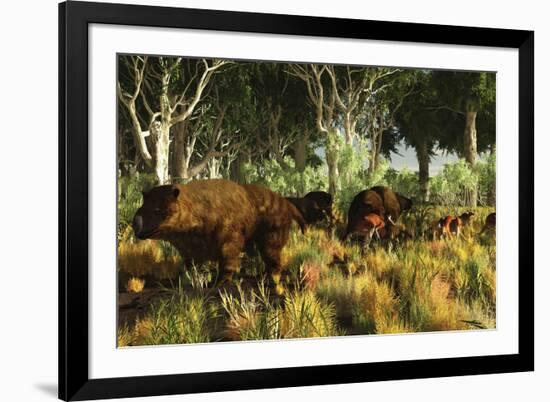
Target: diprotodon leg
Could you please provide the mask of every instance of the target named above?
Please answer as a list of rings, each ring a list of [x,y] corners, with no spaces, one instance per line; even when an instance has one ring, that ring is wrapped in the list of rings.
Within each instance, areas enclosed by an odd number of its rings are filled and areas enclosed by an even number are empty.
[[[235,273],[240,272],[241,258],[241,252],[244,247],[244,238],[241,236],[234,236],[231,240],[226,242],[222,248],[221,253],[222,255],[219,261],[219,274],[215,286],[219,287],[227,284],[231,284]]]
[[[281,229],[281,230],[268,233],[259,245],[261,255],[266,267],[266,269],[269,273],[271,277],[271,284],[274,291],[277,295],[282,295],[284,292],[284,288],[281,282],[281,278],[283,270],[281,263],[281,251],[288,239],[288,230]]]

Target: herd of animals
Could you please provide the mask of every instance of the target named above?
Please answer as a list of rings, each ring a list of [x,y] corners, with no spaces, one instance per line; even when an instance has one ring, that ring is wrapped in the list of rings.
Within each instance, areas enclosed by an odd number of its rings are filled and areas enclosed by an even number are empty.
[[[251,184],[240,184],[225,179],[197,180],[185,185],[180,184],[157,186],[143,193],[143,204],[135,214],[132,225],[135,235],[139,239],[158,239],[170,242],[182,256],[184,264],[218,261],[219,273],[215,286],[231,283],[233,277],[239,270],[243,252],[250,254],[256,250],[260,253],[277,293],[281,293],[280,279],[284,269],[281,263],[281,251],[288,241],[290,229],[293,221],[299,225],[303,234],[308,226],[327,220],[331,230],[334,223],[332,196],[324,191],[312,191],[301,198],[284,197],[262,186]],[[387,187],[377,186],[356,194],[349,208],[346,227],[341,240],[345,241],[352,236],[363,238],[366,243],[374,237],[380,240],[409,239],[412,235],[395,223],[403,212],[411,209],[413,201]],[[435,224],[434,233],[440,237],[460,236],[461,230],[468,224],[473,213],[468,212],[458,216],[444,216]],[[496,214],[492,213],[487,216],[482,233],[496,227]]]

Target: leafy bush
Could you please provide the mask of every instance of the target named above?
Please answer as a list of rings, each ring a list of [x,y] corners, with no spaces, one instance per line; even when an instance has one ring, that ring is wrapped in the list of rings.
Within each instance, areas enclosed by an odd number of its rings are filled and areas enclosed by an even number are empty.
[[[395,191],[411,199],[420,199],[420,190],[418,174],[412,171],[409,168],[405,167],[403,169],[399,170],[388,168],[384,175],[383,184],[389,187]]]
[[[142,192],[154,186],[156,181],[154,175],[150,174],[137,173],[134,177],[125,176],[119,177],[118,182],[118,230],[119,238],[123,231],[131,224],[136,211],[141,206],[142,200]]]
[[[478,200],[478,205],[494,205],[495,201],[496,179],[496,158],[494,154],[483,155],[481,160],[477,162],[473,170],[463,158],[454,163],[446,164],[441,172],[430,179],[430,203],[435,204],[449,206],[466,206],[466,193],[477,188]]]
[[[245,182],[263,185],[276,192],[285,196],[304,196],[308,191],[321,190],[326,190],[327,183],[326,179],[326,172],[323,171],[323,167],[315,167],[308,166],[303,173],[295,169],[294,160],[287,156],[284,161],[288,165],[289,169],[283,169],[277,161],[273,160],[265,160],[260,164],[245,163],[242,168]]]
[[[496,155],[490,153],[483,156],[481,160],[476,165],[475,171],[478,177],[478,201],[481,205],[494,206],[496,198]]]
[[[475,189],[478,182],[478,177],[464,159],[461,159],[455,163],[450,163],[445,165],[441,172],[430,180],[430,203],[448,206],[453,205],[465,205],[467,192]]]

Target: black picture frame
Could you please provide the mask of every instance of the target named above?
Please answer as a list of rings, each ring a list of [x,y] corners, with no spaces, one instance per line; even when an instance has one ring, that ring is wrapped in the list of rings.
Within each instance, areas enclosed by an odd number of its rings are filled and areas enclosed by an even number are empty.
[[[298,386],[527,371],[534,370],[534,63],[534,32],[528,31],[328,18],[130,5],[70,1],[59,5],[59,398],[66,400],[81,400]],[[517,354],[320,366],[117,378],[90,379],[88,373],[89,362],[88,339],[88,268],[89,254],[88,231],[88,27],[90,23],[265,33],[363,39],[514,48],[519,50],[519,234],[519,259],[517,265],[519,273],[519,342]]]

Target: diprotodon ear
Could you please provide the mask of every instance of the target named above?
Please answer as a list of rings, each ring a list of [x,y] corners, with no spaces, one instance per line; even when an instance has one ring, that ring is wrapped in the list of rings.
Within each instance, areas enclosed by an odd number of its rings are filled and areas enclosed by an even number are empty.
[[[180,192],[179,188],[174,186],[173,188],[172,186],[172,193],[174,197],[174,198],[178,198],[178,197],[180,193]]]

